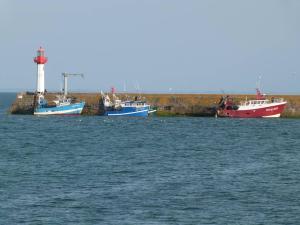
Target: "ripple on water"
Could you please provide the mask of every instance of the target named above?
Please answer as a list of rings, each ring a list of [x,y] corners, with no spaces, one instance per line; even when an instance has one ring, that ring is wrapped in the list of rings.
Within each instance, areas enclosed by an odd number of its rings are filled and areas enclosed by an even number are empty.
[[[16,116],[0,114],[0,137],[0,201],[5,204],[0,204],[0,224],[60,224],[64,223],[89,224],[297,224],[300,219],[300,180],[299,176],[300,152],[297,148],[300,144],[300,120],[241,120],[206,118],[138,118],[76,117],[48,117]]]

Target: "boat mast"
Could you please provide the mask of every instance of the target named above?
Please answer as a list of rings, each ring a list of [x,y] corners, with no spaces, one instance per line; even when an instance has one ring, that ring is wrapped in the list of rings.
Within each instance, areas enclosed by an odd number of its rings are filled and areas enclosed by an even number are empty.
[[[256,91],[256,99],[259,100],[265,100],[265,97],[263,93],[262,95],[261,88],[261,78],[263,77],[259,76],[258,79]]]
[[[257,85],[257,89],[261,90],[261,82],[262,76],[259,76],[258,78]]]

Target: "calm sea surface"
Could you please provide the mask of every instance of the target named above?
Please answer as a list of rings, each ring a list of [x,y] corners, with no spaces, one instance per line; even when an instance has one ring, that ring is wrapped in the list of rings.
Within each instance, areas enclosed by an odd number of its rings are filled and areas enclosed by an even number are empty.
[[[49,117],[17,116],[5,114],[15,94],[0,94],[0,224],[148,224],[243,224],[300,224],[300,120],[286,119],[237,119],[193,118],[182,117],[174,118],[155,117],[143,118],[73,117]]]

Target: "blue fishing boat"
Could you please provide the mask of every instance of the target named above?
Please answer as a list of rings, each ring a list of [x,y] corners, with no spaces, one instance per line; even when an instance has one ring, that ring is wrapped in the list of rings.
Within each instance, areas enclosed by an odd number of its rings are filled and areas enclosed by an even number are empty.
[[[102,93],[102,97],[104,108],[104,114],[102,115],[109,116],[127,116],[144,117],[148,116],[150,114],[155,112],[157,110],[152,110],[149,104],[148,104],[144,101],[139,100],[135,99],[134,101],[122,101],[117,98],[113,92],[112,97],[113,95],[113,101],[111,101],[108,95],[103,95]]]
[[[62,95],[55,96],[58,98],[52,102],[54,102],[54,104],[48,104],[47,100],[44,97],[44,91],[38,93],[37,96],[36,106],[34,110],[34,115],[80,115],[84,107],[85,103],[84,101],[78,102],[72,102],[72,98],[67,98],[68,93],[67,88],[67,80],[69,76],[79,76],[83,77],[83,74],[62,73],[63,79],[64,77],[63,88],[64,86]]]
[[[122,102],[119,107],[106,107],[105,111],[105,115],[108,116],[139,116],[144,117],[148,116],[150,109],[150,105],[146,104],[145,102],[139,101],[124,101],[126,102]]]
[[[58,96],[58,99],[53,101],[56,105],[49,105],[47,101],[44,97],[43,95],[39,95],[38,98],[37,105],[34,111],[34,115],[80,115],[82,111],[85,104],[86,103],[82,101],[77,103],[72,103],[71,99],[70,98],[66,98],[63,96]]]

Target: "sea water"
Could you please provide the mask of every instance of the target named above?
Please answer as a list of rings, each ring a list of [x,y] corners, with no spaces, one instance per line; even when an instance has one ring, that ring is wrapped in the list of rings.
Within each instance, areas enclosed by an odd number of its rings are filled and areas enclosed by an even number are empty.
[[[180,117],[112,118],[96,116],[81,116],[69,117],[49,116],[43,117],[12,115],[6,113],[9,106],[15,98],[15,94],[0,94],[0,224],[186,224],[300,224],[300,120],[290,119],[235,119]]]

